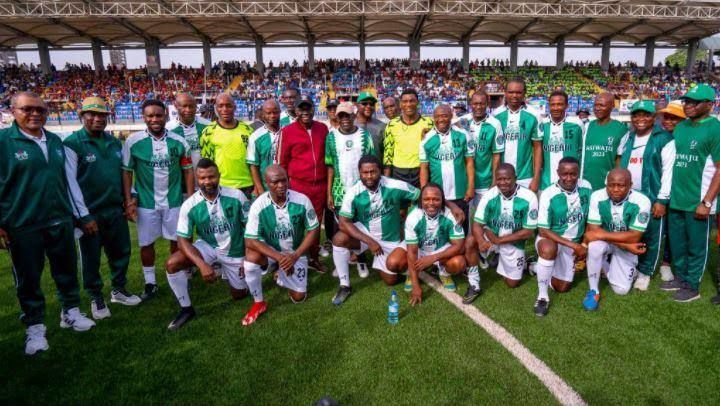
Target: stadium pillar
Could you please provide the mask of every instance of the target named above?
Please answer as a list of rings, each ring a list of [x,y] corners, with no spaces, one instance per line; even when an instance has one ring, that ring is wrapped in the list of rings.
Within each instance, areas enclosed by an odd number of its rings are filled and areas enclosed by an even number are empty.
[[[603,38],[602,42],[601,63],[601,67],[602,71],[606,72],[609,70],[610,58],[610,54],[611,38]]]
[[[565,54],[565,39],[563,38],[557,42],[556,49],[556,68],[561,70],[564,66]]]
[[[38,41],[37,47],[38,45],[39,58],[41,66],[42,72],[45,74],[50,74],[52,70],[51,60],[50,55],[49,46],[49,42],[42,39]]]
[[[360,71],[364,72],[366,69],[366,56],[365,41],[366,40],[362,39],[359,42],[359,49],[360,63],[359,67]]]
[[[92,40],[92,50],[93,60],[95,68],[96,73],[102,72],[104,69],[104,65],[101,44],[99,40]]]
[[[716,49],[709,49],[708,52],[706,67],[706,72],[705,72],[707,80],[709,80],[710,75],[713,71],[714,54],[715,50]]]
[[[415,69],[419,69],[420,65],[420,40],[412,38],[409,42],[409,54],[410,64],[411,68]]]
[[[203,59],[204,69],[206,74],[209,74],[212,68],[212,62],[211,45],[209,41],[205,40],[203,42]]]
[[[651,70],[654,65],[655,43],[655,38],[649,38],[646,42],[645,58],[645,62],[644,66],[645,70]]]
[[[697,51],[698,45],[698,39],[691,39],[688,43],[687,55],[686,66],[686,74],[689,78],[694,72],[694,67],[696,60]]]
[[[513,71],[517,70],[518,62],[518,42],[517,40],[513,40],[510,44],[510,67]]]
[[[311,72],[314,72],[315,70],[314,49],[315,41],[314,37],[310,36],[308,39],[308,67]]]
[[[256,64],[256,68],[257,70],[261,75],[264,74],[263,48],[263,41],[261,37],[257,37],[255,41]]]
[[[470,51],[469,40],[463,40],[462,43],[462,62],[463,70],[466,72],[470,71],[469,70],[470,56]]]
[[[147,69],[148,73],[154,75],[160,73],[160,61],[159,42],[156,40],[146,40],[145,44]]]

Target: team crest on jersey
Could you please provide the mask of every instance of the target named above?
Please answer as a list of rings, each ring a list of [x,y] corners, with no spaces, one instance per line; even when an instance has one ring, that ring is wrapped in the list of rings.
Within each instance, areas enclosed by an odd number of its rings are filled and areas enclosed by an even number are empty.
[[[538,210],[536,209],[532,209],[531,211],[530,209],[529,215],[530,219],[535,220],[538,218]]]
[[[614,138],[612,137],[608,137],[608,145],[612,145],[614,140]]]
[[[312,222],[316,220],[316,214],[314,210],[308,210],[306,215],[308,220],[308,221]]]
[[[454,228],[454,231],[459,234],[460,233],[464,232],[462,225],[458,224],[456,224]]]
[[[248,201],[245,201],[242,206],[242,211],[246,213],[249,212],[251,205],[252,204]]]
[[[352,149],[353,145],[354,145],[353,140],[347,140],[345,143],[346,150],[348,150]]]
[[[16,160],[20,161],[27,160],[29,157],[28,153],[26,151],[22,150],[18,150],[14,155],[15,155]]]
[[[91,163],[96,161],[96,157],[93,153],[89,153],[85,156],[85,160],[87,163]]]
[[[695,150],[697,147],[697,142],[696,140],[692,140],[690,143],[690,147],[689,145],[690,150]]]
[[[647,223],[649,219],[649,213],[645,212],[642,212],[638,214],[638,221],[643,224]]]

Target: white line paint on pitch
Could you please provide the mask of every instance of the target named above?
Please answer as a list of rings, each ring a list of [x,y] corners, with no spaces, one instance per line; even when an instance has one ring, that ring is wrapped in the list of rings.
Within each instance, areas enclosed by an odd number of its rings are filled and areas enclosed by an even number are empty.
[[[464,305],[460,296],[444,289],[439,281],[424,272],[420,272],[420,278],[482,328],[492,337],[504,347],[524,365],[528,371],[535,375],[548,389],[559,402],[564,405],[583,405],[587,404],[576,391],[542,361],[532,353],[516,338],[503,327],[484,314],[476,307],[472,305]]]

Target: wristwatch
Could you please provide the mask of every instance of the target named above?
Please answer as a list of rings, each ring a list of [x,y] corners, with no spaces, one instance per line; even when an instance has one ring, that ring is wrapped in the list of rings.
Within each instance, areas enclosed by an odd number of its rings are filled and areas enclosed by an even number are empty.
[[[704,200],[702,200],[702,204],[707,208],[711,208],[712,207],[712,203],[708,202]]]

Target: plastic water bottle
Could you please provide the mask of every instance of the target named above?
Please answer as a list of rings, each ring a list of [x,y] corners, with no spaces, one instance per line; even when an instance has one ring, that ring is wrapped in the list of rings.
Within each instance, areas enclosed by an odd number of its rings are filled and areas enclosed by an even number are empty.
[[[392,290],[390,299],[388,305],[388,322],[392,325],[398,324],[399,320],[399,304],[396,291]]]

